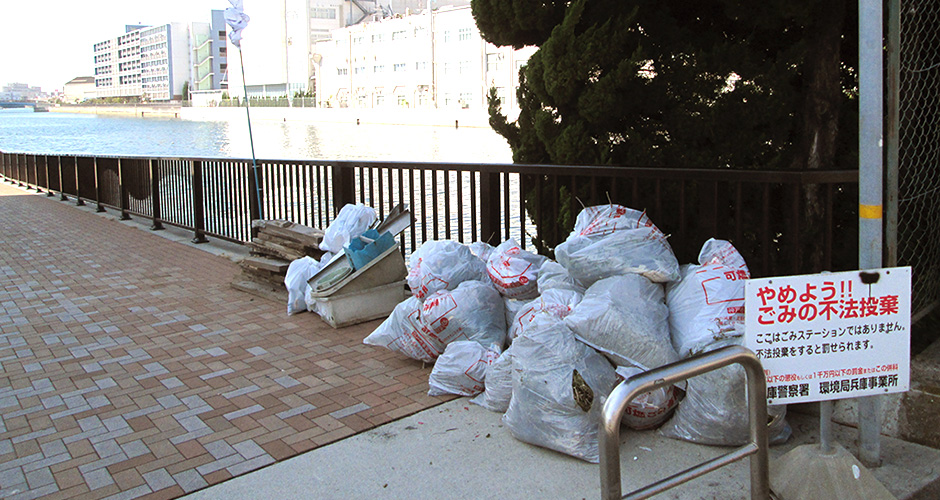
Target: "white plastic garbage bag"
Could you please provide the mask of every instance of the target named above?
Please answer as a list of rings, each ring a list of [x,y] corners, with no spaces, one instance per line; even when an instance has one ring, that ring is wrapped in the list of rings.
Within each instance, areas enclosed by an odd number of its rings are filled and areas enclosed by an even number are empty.
[[[456,341],[447,345],[444,351],[437,359],[429,377],[429,396],[439,396],[449,394],[461,396],[475,396],[484,390],[485,378],[489,367],[500,355],[501,345],[493,345],[487,348],[474,341]]]
[[[546,260],[542,265],[539,271],[537,280],[539,292],[543,294],[546,290],[553,289],[567,289],[576,291],[582,294],[585,292],[585,288],[574,281],[571,277],[566,269],[560,264],[554,261]]]
[[[671,385],[639,395],[630,402],[623,414],[621,421],[630,428],[637,430],[645,430],[657,428],[670,417],[678,404],[677,389]],[[615,373],[624,380],[632,376],[647,371],[633,366],[618,366]]]
[[[296,259],[289,264],[284,282],[288,292],[288,301],[287,310],[289,316],[307,310],[305,299],[308,279],[314,275],[321,267],[319,262],[311,257],[307,256]]]
[[[515,317],[518,312],[527,306],[530,301],[505,297],[504,299],[505,311],[505,319],[507,328],[507,332],[511,328]]]
[[[472,243],[468,246],[472,253],[485,263],[488,261],[492,253],[496,249],[491,245],[482,241],[479,241]]]
[[[456,340],[473,340],[487,347],[493,344],[504,345],[506,335],[504,305],[502,297],[489,283],[481,281],[466,281],[457,286],[455,290],[441,290],[427,297],[423,303],[421,319],[423,325],[443,347]]]
[[[605,205],[586,208],[579,214],[573,231],[566,240],[555,248],[556,258],[579,284],[587,287],[600,279],[614,275],[629,273],[641,274],[652,281],[664,283],[678,279],[678,263],[665,235],[641,212],[617,205]]]
[[[659,431],[663,436],[708,445],[731,446],[743,445],[749,441],[748,410],[746,388],[746,373],[740,365],[730,365],[687,380],[687,393],[674,415]],[[791,429],[785,419],[786,405],[768,406],[768,416],[773,419],[768,430],[769,441],[775,444],[785,442],[791,434]],[[727,345],[742,344],[742,338],[720,340],[706,347],[705,352]]]
[[[512,397],[503,420],[513,437],[522,441],[551,449],[594,463],[598,462],[598,431],[601,409],[616,380],[614,369],[604,357],[577,340],[561,320],[549,314],[541,313],[536,316],[526,334],[516,339],[512,347],[513,382]]]
[[[505,413],[508,408],[512,394],[512,347],[510,346],[491,364],[486,368],[484,384],[485,388],[484,392],[471,400],[471,402],[492,411]]]
[[[466,245],[451,240],[427,241],[410,256],[410,270],[407,278],[409,287],[415,297],[422,300],[439,290],[454,290],[461,283],[465,281],[489,281],[486,272],[486,264],[474,255]]]
[[[397,305],[388,318],[375,329],[363,342],[368,345],[384,347],[392,351],[400,353],[412,359],[433,363],[446,347],[433,333],[427,330],[420,318],[422,303],[414,297],[410,297]]]
[[[541,296],[525,304],[517,313],[513,320],[507,333],[510,343],[519,336],[523,335],[526,329],[532,321],[537,313],[542,312],[550,314],[560,319],[567,317],[581,301],[583,297],[581,293],[568,289],[548,289]]]
[[[643,366],[652,369],[679,359],[669,339],[668,313],[664,300],[664,290],[662,284],[654,283],[639,274],[628,274],[604,279],[589,287],[582,300],[564,322],[574,331],[578,339],[607,354],[611,354],[618,365],[624,358],[628,364]]]
[[[681,357],[688,357],[692,351],[717,340],[738,335],[743,333],[745,285],[749,272],[744,260],[734,247],[727,241],[711,239],[705,243],[699,256],[700,265],[684,265],[681,269],[681,280],[667,285],[666,297],[669,314],[670,333],[674,347]]]
[[[378,219],[375,210],[370,207],[360,204],[347,204],[342,208],[337,216],[324,232],[319,248],[324,251],[330,252],[334,254],[343,251],[343,247],[353,238],[357,238]]]
[[[487,262],[487,272],[492,282],[503,296],[524,299],[531,299],[536,297],[539,293],[537,280],[539,269],[548,258],[525,250],[513,239],[511,238],[495,248]]]

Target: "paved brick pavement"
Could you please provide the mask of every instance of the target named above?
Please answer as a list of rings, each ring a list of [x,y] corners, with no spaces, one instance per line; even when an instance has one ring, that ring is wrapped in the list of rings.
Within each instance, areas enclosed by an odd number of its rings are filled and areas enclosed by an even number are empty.
[[[238,271],[233,262],[50,198],[26,192],[0,182],[0,497],[18,500],[38,498],[174,498],[446,401],[426,396],[429,367],[360,342],[379,322],[335,330],[310,313],[287,317],[286,306],[247,295],[228,286]]]

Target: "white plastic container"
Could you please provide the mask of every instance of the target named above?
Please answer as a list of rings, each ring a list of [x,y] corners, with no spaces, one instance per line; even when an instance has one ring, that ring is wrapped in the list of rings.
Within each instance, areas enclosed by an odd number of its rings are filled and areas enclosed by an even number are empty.
[[[406,298],[405,286],[406,281],[402,280],[388,284],[346,293],[336,293],[329,296],[316,298],[317,309],[322,319],[335,328],[339,328],[388,316],[400,302]]]

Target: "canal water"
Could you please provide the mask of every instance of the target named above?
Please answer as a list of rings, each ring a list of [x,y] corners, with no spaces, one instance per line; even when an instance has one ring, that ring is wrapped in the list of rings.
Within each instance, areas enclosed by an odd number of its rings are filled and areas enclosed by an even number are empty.
[[[49,112],[36,114],[30,109],[0,110],[0,150],[21,153],[135,156],[238,158],[252,158],[246,117],[214,121],[195,121],[172,118],[144,118]],[[383,161],[476,163],[511,163],[511,151],[504,139],[489,128],[471,127],[452,128],[435,126],[320,123],[265,120],[252,120],[251,127],[256,156],[260,159],[378,160]],[[462,177],[464,201],[456,199],[458,178],[448,176],[449,190],[425,172],[427,186],[438,190],[438,213],[443,213],[446,199],[450,206],[470,207],[468,178]],[[422,234],[432,229],[430,200],[416,201],[418,207],[412,207],[415,218],[415,230]],[[510,175],[510,219],[518,222],[520,209],[518,176]],[[472,216],[465,208],[461,222],[455,213],[449,221],[455,232],[459,222],[463,223],[464,242],[472,240]],[[518,242],[529,238],[516,223],[510,233]],[[443,234],[428,234],[429,239],[448,238]],[[526,228],[533,229],[532,221],[526,218]],[[408,241],[405,246],[409,254],[413,249]]]
[[[0,150],[27,153],[150,156],[251,158],[247,118],[243,117],[213,121],[192,121],[173,118],[143,118],[48,112],[37,113],[27,109],[0,109]],[[251,125],[256,157],[265,159],[378,160],[417,162],[511,163],[511,152],[505,140],[489,128],[380,125],[373,124],[292,122],[253,119]]]

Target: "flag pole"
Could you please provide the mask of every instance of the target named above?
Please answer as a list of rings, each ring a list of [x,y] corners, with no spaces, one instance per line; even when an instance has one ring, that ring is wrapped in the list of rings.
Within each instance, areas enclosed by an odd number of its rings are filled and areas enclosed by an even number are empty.
[[[258,182],[257,165],[255,152],[253,142],[253,136],[251,126],[249,107],[249,101],[245,73],[242,50],[239,45],[239,53],[242,78],[245,100],[245,107],[248,126],[250,147],[252,159],[252,170],[256,192],[256,200],[259,219],[263,218],[260,191],[260,186]]]

